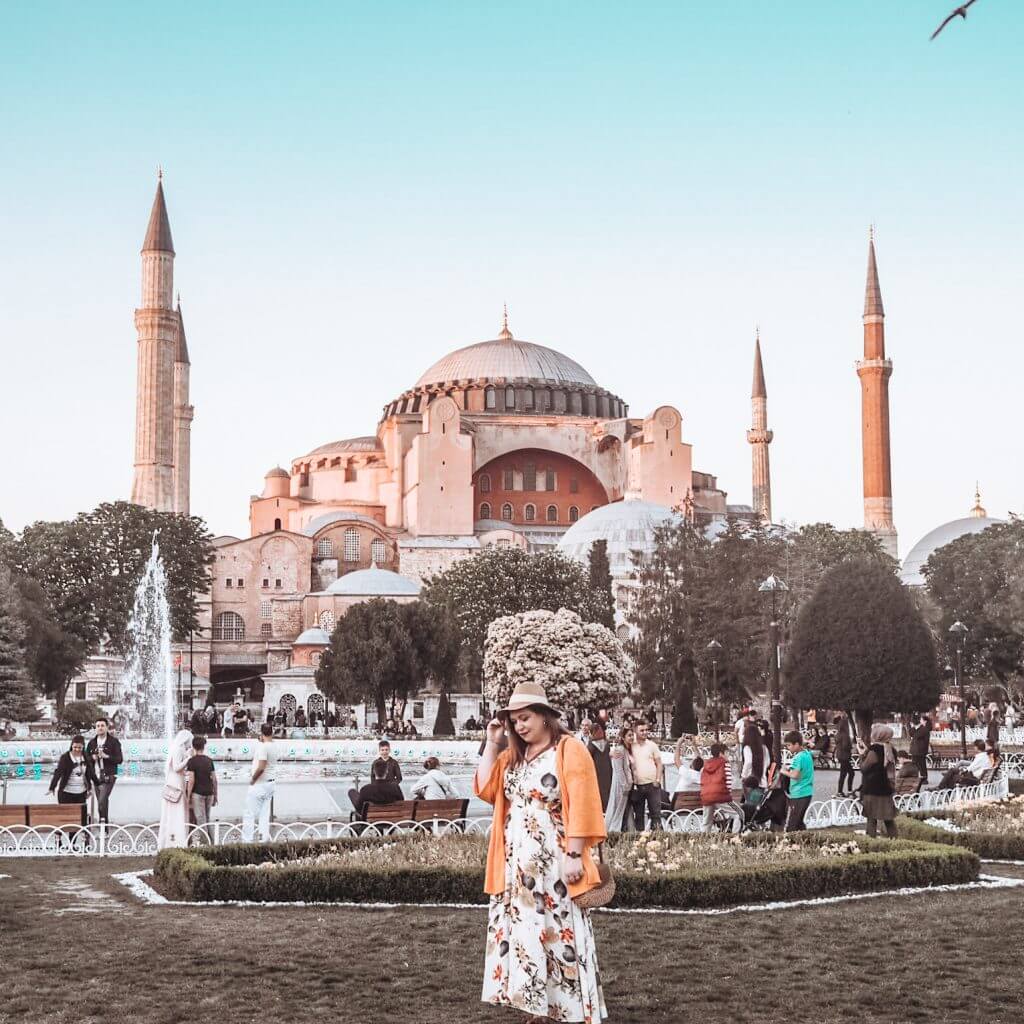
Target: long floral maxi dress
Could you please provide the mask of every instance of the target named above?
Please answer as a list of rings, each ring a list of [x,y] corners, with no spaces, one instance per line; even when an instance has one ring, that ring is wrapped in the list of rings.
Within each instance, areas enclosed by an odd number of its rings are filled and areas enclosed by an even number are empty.
[[[594,1023],[607,1018],[600,981],[594,936],[589,911],[579,909],[569,896],[563,877],[564,827],[554,748],[506,772],[504,784],[509,810],[504,824],[505,834],[506,885],[504,893],[490,898],[482,1001],[507,1006],[556,1021]]]

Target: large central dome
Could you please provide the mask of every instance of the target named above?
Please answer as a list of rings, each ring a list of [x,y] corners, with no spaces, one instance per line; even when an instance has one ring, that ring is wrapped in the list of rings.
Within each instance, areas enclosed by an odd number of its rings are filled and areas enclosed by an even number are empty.
[[[506,328],[498,339],[480,342],[449,353],[429,368],[417,382],[417,387],[463,380],[502,379],[517,379],[540,380],[556,384],[573,384],[596,387],[596,382],[584,368],[564,354],[543,346],[513,338]]]

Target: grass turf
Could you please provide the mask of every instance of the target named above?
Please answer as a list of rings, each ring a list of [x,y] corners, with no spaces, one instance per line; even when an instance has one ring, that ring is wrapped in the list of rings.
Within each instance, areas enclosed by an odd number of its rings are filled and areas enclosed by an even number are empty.
[[[0,866],[0,928],[0,972],[3,978],[0,1024],[171,1024],[186,1020],[239,1024],[300,1021],[304,1024],[460,1024],[524,1020],[523,1016],[479,1004],[485,920],[483,911],[324,908],[272,909],[143,906],[110,877],[113,873],[148,866],[148,861],[3,859]],[[779,1022],[985,1021],[989,1024],[1017,1023],[1024,1007],[1016,948],[1024,890],[995,890],[875,899],[823,907],[710,918],[596,914],[598,948],[611,1024]]]

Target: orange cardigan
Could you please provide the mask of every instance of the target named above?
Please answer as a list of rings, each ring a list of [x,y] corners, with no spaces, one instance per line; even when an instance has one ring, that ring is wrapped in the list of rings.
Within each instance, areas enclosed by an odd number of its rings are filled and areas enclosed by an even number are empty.
[[[570,897],[575,897],[599,885],[601,876],[589,850],[607,836],[595,768],[592,757],[583,744],[574,737],[566,736],[560,740],[556,750],[556,771],[559,781],[566,838],[581,838],[585,840],[582,858],[583,878],[569,886]],[[488,851],[484,890],[494,896],[503,893],[505,888],[505,846],[504,823],[509,808],[504,791],[504,776],[511,757],[507,750],[500,754],[486,784],[480,788],[474,773],[474,793],[482,800],[493,805],[494,809]]]

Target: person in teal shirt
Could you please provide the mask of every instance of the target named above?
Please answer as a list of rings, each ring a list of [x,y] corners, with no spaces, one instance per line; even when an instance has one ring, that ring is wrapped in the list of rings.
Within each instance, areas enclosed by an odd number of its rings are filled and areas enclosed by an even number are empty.
[[[785,829],[787,832],[805,830],[804,817],[813,796],[814,778],[814,766],[812,754],[805,748],[802,735],[797,731],[791,731],[785,735],[784,742],[792,757],[789,769],[781,769],[781,774],[789,779],[788,804],[788,815]]]

